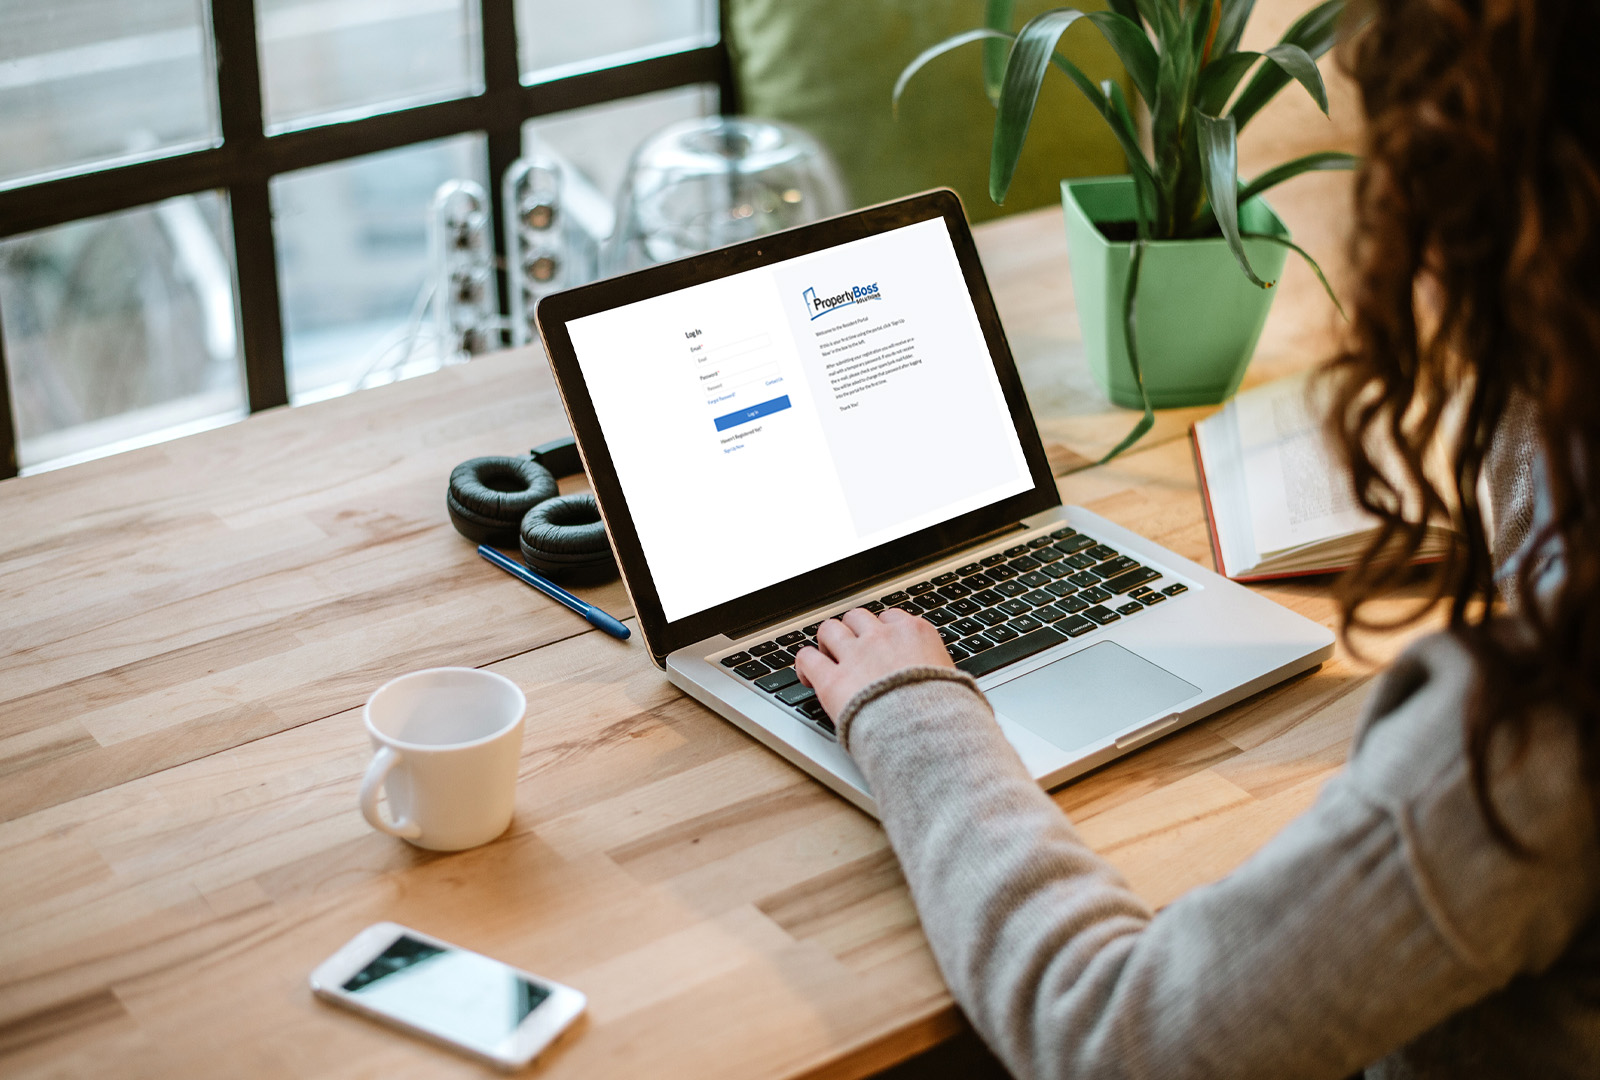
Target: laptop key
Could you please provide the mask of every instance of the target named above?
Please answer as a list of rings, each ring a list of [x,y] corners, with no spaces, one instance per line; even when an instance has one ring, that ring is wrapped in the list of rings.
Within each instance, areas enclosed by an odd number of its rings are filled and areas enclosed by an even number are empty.
[[[1093,571],[1103,579],[1111,578],[1140,566],[1136,559],[1126,556],[1119,556],[1096,566]]]
[[[1086,536],[1078,534],[1053,545],[1055,549],[1064,555],[1071,556],[1083,551],[1088,548],[1095,546],[1095,540]]]
[[[951,624],[948,629],[957,631],[960,636],[968,636],[980,633],[984,630],[984,624],[970,618],[962,618]]]
[[[969,655],[964,648],[957,644],[952,643],[946,646],[946,650],[948,654],[953,661],[962,659]]]
[[[1032,588],[1039,588],[1049,583],[1052,579],[1047,575],[1039,571],[1031,571],[1021,575],[1018,580]]]
[[[1033,605],[1020,598],[1014,598],[1005,601],[998,605],[997,609],[1009,616],[1018,616],[1026,613],[1032,609]]]
[[[972,591],[960,583],[953,583],[937,589],[937,595],[948,601],[956,600],[970,595]]]
[[[947,645],[952,644],[958,640],[963,635],[947,625],[946,627],[938,628],[938,632],[943,643]]]
[[[996,647],[994,643],[985,637],[977,636],[960,641],[961,646],[972,656]]]
[[[802,629],[808,639],[814,639],[817,631],[821,624],[819,622],[808,625]]]
[[[894,606],[909,600],[909,594],[904,591],[895,591],[880,598],[881,602],[887,606]]]
[[[1081,615],[1070,615],[1065,619],[1055,624],[1053,628],[1068,634],[1073,637],[1077,637],[1096,629],[1095,623]]]
[[[988,576],[996,582],[1001,582],[1018,577],[1019,572],[1011,568],[1009,565],[1001,564],[993,567],[988,570]]]
[[[895,606],[911,615],[922,615],[925,609],[919,605],[908,601],[895,605]]]
[[[1054,531],[1049,534],[1052,539],[1057,540],[1063,540],[1069,537],[1076,535],[1076,531],[1069,527],[1064,527]]]
[[[1086,588],[1098,585],[1101,579],[1096,575],[1090,571],[1085,570],[1070,576],[1067,580],[1076,585],[1083,588]]]
[[[1008,598],[1018,596],[1030,591],[1028,587],[1024,585],[1019,581],[1012,580],[999,583],[995,587],[995,591]]]
[[[933,589],[935,585],[930,581],[922,581],[912,585],[907,589],[908,593],[914,597]]]
[[[1056,601],[1056,605],[1070,614],[1077,613],[1085,610],[1091,605],[1080,596],[1069,596]]]
[[[1007,621],[1008,617],[1006,613],[995,608],[991,608],[980,612],[972,617],[986,627],[994,626]]]
[[[1141,585],[1129,591],[1131,597],[1137,598],[1155,591],[1148,585]]]
[[[1066,617],[1067,613],[1061,610],[1051,603],[1035,608],[1029,615],[1045,623],[1054,623]]]
[[[1045,591],[1057,597],[1062,597],[1069,596],[1078,591],[1078,587],[1074,585],[1069,581],[1055,581],[1045,587]]]
[[[1117,607],[1117,612],[1123,615],[1131,615],[1142,611],[1144,606],[1136,600],[1131,600]]]
[[[1175,596],[1187,591],[1187,586],[1180,582],[1167,586],[1162,589],[1163,594],[1170,597]]]
[[[771,670],[777,671],[789,668],[793,662],[793,655],[786,650],[769,654],[761,658]]]
[[[803,630],[797,630],[780,636],[775,640],[779,646],[790,646],[803,642],[807,635]]]
[[[930,610],[924,613],[923,617],[937,627],[944,626],[955,621],[959,616],[942,607]]]
[[[1120,619],[1119,615],[1102,605],[1095,605],[1085,610],[1083,615],[1101,626]]]
[[[981,676],[1067,640],[1067,636],[1047,625],[1026,635],[1016,636],[1011,640],[981,654],[957,662],[957,667],[975,677]]]
[[[1002,553],[997,553],[985,557],[980,560],[980,566],[985,568],[992,567],[1004,562],[1007,557]]]
[[[881,613],[885,609],[885,605],[879,601],[873,600],[860,605],[864,609],[869,612],[875,614]]]
[[[986,588],[975,593],[971,599],[985,607],[989,607],[999,603],[1005,598],[1003,594],[992,588]]]
[[[1140,566],[1136,564],[1134,568],[1119,575],[1112,576],[1104,582],[1103,588],[1108,589],[1117,594],[1123,593],[1160,577],[1160,573],[1148,567]]]
[[[800,712],[811,719],[816,720],[826,717],[826,712],[819,699],[811,698],[797,706]]]
[[[1005,550],[1003,554],[1007,559],[1011,559],[1026,553],[1027,549],[1026,545],[1017,545]]]
[[[1038,589],[1022,595],[1020,598],[1026,601],[1035,607],[1054,602],[1055,596],[1046,590],[1042,589]]]
[[[772,672],[765,676],[755,680],[755,685],[767,693],[774,693],[789,686],[798,684],[798,677],[791,667],[790,669]]]
[[[752,658],[750,654],[745,652],[737,652],[725,657],[721,658],[720,662],[723,666],[731,668],[736,668],[749,662]]]
[[[1019,636],[1016,631],[1011,630],[1008,626],[1002,624],[985,630],[984,635],[998,644],[1004,643],[1015,639]]]
[[[965,597],[954,600],[948,605],[948,609],[959,615],[966,616],[973,614],[982,609],[983,605],[979,603],[970,597]]]
[[[1084,589],[1080,592],[1079,596],[1091,604],[1103,603],[1113,598],[1114,594],[1101,585]]]
[[[1008,561],[1007,565],[1020,573],[1037,570],[1042,564],[1030,556],[1024,555]]]
[[[1102,561],[1117,557],[1122,553],[1104,544],[1100,544],[1090,548],[1085,553],[1098,561]]]
[[[956,574],[963,577],[970,574],[978,572],[981,568],[979,563],[975,562],[964,565],[956,570]]]
[[[1076,570],[1082,570],[1087,569],[1095,565],[1098,560],[1086,554],[1082,553],[1070,556],[1065,559],[1066,564]]]
[[[1153,606],[1158,603],[1165,601],[1168,597],[1161,593],[1153,591],[1136,597],[1138,601],[1146,606]]]
[[[813,689],[797,682],[777,692],[775,697],[784,704],[792,706],[797,706],[815,698],[815,693]]]
[[[1040,536],[1029,540],[1027,546],[1031,549],[1041,548],[1048,546],[1053,542],[1052,537],[1048,536]]]
[[[1023,615],[1009,621],[1004,625],[1019,634],[1026,634],[1038,629],[1044,624],[1037,619],[1029,615]]]
[[[994,579],[983,573],[975,573],[962,577],[961,584],[970,589],[975,590],[989,587],[994,583]]]
[[[769,673],[770,669],[758,659],[741,665],[734,669],[734,673],[747,680],[756,680]]]
[[[780,646],[776,641],[766,641],[752,647],[749,651],[754,656],[759,657],[772,652],[778,650]]]
[[[1032,552],[1030,557],[1034,558],[1042,563],[1053,563],[1058,561],[1063,558],[1062,554],[1052,547],[1038,548]]]
[[[956,581],[959,575],[954,572],[950,572],[936,576],[932,580],[933,586],[942,586],[950,584]]]
[[[1042,572],[1052,578],[1057,579],[1068,577],[1073,572],[1073,568],[1062,561],[1044,567]]]

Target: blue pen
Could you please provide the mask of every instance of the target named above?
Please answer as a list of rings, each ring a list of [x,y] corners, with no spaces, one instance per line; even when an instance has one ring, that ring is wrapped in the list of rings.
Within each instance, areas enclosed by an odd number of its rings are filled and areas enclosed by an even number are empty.
[[[631,636],[630,629],[612,616],[596,606],[582,600],[488,545],[479,545],[478,552],[483,558],[580,614],[592,625],[618,639],[625,640]]]

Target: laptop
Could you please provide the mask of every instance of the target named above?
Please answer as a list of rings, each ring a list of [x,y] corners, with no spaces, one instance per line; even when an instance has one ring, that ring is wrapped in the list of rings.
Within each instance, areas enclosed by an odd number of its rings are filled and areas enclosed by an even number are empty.
[[[1326,629],[1082,507],[1062,506],[958,197],[936,190],[545,297],[536,320],[650,657],[675,685],[859,807],[874,814],[873,798],[813,693],[797,680],[791,661],[825,619],[850,609],[900,607],[937,625],[955,664],[979,679],[1009,740],[1039,783],[1051,788],[1322,661],[1332,654],[1333,635]]]

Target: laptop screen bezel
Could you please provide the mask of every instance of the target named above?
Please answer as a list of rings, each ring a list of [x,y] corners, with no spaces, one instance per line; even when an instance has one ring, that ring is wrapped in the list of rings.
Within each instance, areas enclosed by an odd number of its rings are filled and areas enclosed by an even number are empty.
[[[948,189],[939,189],[550,295],[539,302],[535,316],[556,383],[647,645],[658,667],[672,651],[713,636],[765,625],[844,596],[873,581],[1007,527],[1032,514],[1060,505],[1060,498],[958,196]],[[669,293],[925,221],[944,219],[1033,482],[1029,490],[674,621],[667,620],[567,327],[573,321]],[[952,440],[950,452],[961,453],[960,440]]]

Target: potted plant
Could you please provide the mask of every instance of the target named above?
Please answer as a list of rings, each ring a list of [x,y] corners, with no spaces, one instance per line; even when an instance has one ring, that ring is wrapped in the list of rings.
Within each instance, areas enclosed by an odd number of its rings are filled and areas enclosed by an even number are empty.
[[[1351,168],[1354,156],[1337,152],[1314,153],[1282,164],[1241,185],[1237,172],[1237,134],[1284,86],[1297,81],[1327,114],[1326,91],[1315,61],[1332,46],[1345,0],[1326,0],[1308,11],[1265,53],[1238,49],[1254,0],[1109,0],[1109,10],[1056,9],[1039,14],[1012,35],[1014,0],[987,0],[985,26],[950,38],[926,50],[904,69],[894,90],[896,103],[913,75],[937,55],[982,41],[985,87],[997,110],[990,166],[990,195],[1003,204],[1049,66],[1062,70],[1110,125],[1127,158],[1129,175],[1062,182],[1071,268],[1091,371],[1112,402],[1144,411],[1140,422],[1108,458],[1135,442],[1153,424],[1152,408],[1222,402],[1238,388],[1268,313],[1274,284],[1290,249],[1301,255],[1329,288],[1316,262],[1288,238],[1288,231],[1260,195],[1276,184],[1308,171]],[[1148,153],[1121,84],[1111,79],[1097,85],[1055,48],[1063,33],[1080,20],[1093,26],[1117,52],[1149,114]]]

